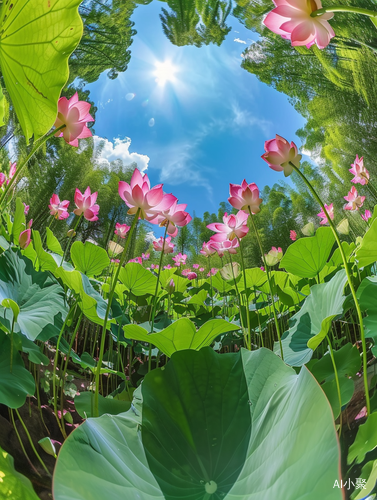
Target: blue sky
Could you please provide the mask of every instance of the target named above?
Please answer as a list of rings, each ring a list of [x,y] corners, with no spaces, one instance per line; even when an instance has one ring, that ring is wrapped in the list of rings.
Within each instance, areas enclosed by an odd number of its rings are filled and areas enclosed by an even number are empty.
[[[229,182],[240,183],[245,178],[262,188],[283,179],[281,175],[270,170],[262,158],[264,141],[271,138],[277,133],[300,144],[294,132],[304,124],[304,120],[290,105],[286,96],[258,81],[256,77],[241,68],[241,53],[257,37],[230,15],[226,23],[233,28],[220,48],[214,45],[197,48],[193,46],[178,47],[171,44],[163,33],[159,16],[162,7],[168,8],[166,3],[155,1],[146,6],[142,5],[136,9],[132,18],[137,34],[131,47],[132,56],[127,71],[114,80],[109,80],[104,73],[97,82],[88,86],[92,99],[98,107],[95,126],[96,135],[106,140],[103,156],[110,161],[120,157],[125,161],[137,161],[140,169],[146,168],[152,184],[163,182],[165,191],[174,193],[181,203],[188,203],[188,212],[202,215],[204,211],[216,212],[220,202],[228,198]],[[235,38],[247,43],[236,42]]]

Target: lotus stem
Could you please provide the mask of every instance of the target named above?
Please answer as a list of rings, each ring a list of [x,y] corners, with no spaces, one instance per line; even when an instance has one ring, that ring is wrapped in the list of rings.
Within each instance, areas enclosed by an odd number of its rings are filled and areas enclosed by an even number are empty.
[[[247,288],[246,271],[244,261],[243,252],[241,244],[241,239],[237,238],[239,243],[241,260],[242,266],[244,284],[245,292],[246,307],[247,325],[248,332],[247,339],[247,347],[251,352],[251,329],[250,325],[249,308],[249,304],[247,292]]]
[[[96,372],[95,381],[94,403],[93,412],[93,417],[98,417],[99,413],[98,409],[100,373],[101,369],[104,352],[105,343],[107,328],[107,321],[110,313],[111,305],[114,294],[115,289],[119,275],[121,269],[125,260],[130,242],[139,217],[140,212],[140,208],[138,208],[131,225],[128,235],[120,260],[119,265],[116,272],[114,277],[114,281],[110,285],[110,290],[108,298],[108,302],[105,315],[104,321],[103,332],[102,330],[100,349]]]
[[[262,256],[263,263],[266,271],[269,290],[271,296],[274,321],[277,333],[280,350],[281,357],[284,362],[283,349],[281,339],[280,328],[276,313],[275,306],[274,297],[272,289],[270,271],[265,259],[263,248],[258,230],[252,213],[249,206],[249,212],[252,223],[257,240]]]
[[[343,262],[352,296],[354,301],[359,323],[363,351],[362,355],[363,365],[363,378],[365,391],[367,414],[370,415],[370,401],[367,374],[367,356],[365,336],[362,313],[356,294],[348,264],[344,251],[334,224],[327,211],[324,204],[311,184],[304,174],[291,162],[289,163],[305,183],[316,201],[318,202],[327,218],[327,220],[333,233],[339,249]]]
[[[83,216],[83,214],[81,214],[76,222],[75,226],[74,226],[72,235],[69,238],[66,246],[64,252],[61,262],[60,266],[63,266],[64,261],[70,247],[70,244],[75,234],[75,233],[78,228]]]
[[[331,344],[331,342],[328,335],[325,337],[327,338],[330,355],[333,366],[337,391],[338,398],[339,404],[340,418],[340,422],[339,437],[341,436],[342,428],[342,412],[341,393],[339,379],[333,351]]]
[[[346,12],[359,14],[364,15],[370,17],[377,17],[377,11],[372,11],[368,9],[343,5],[339,5],[341,6],[336,6],[326,7],[319,9],[311,13],[311,17],[317,17],[329,12]]]

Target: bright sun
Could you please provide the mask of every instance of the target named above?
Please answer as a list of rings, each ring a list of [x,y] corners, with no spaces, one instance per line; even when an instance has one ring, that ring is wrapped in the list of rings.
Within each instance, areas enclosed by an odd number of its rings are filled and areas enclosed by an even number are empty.
[[[156,78],[156,82],[161,85],[163,85],[167,82],[173,82],[176,80],[175,75],[179,69],[173,65],[171,61],[167,60],[162,62],[156,62],[154,74]]]

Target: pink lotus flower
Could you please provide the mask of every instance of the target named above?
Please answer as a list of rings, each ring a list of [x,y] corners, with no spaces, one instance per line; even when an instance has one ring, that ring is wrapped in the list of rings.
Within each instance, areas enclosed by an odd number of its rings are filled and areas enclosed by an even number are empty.
[[[175,290],[175,283],[173,278],[172,278],[169,283],[165,286],[165,288],[169,295],[173,293]]]
[[[199,268],[199,264],[194,264],[191,266],[195,269],[198,269]]]
[[[94,203],[97,201],[98,192],[91,194],[91,190],[88,186],[83,195],[80,190],[76,188],[74,199],[77,209],[74,209],[74,213],[79,216],[83,214],[84,218],[89,221],[94,221],[98,220],[99,205]]]
[[[211,268],[211,269],[207,275],[207,277],[211,277],[209,276],[214,275],[218,272],[218,269],[216,268]]]
[[[200,272],[204,272],[205,269],[202,267],[200,268],[199,269]]]
[[[372,216],[372,214],[369,210],[365,210],[365,215],[361,214],[362,219],[367,222]]]
[[[191,272],[191,269],[184,269],[184,271],[183,269],[181,273],[182,275],[183,276],[187,276],[187,274]]]
[[[187,277],[189,280],[193,280],[197,278],[197,274],[194,272],[189,272],[188,274],[187,272]]]
[[[264,273],[265,269],[264,266],[261,266],[260,268]]]
[[[150,256],[150,253],[145,253],[147,254],[142,253],[142,258],[144,261],[149,260]]]
[[[298,153],[298,149],[294,142],[290,143],[285,139],[277,134],[275,138],[265,142],[265,152],[262,157],[268,164],[270,168],[276,171],[284,171],[284,176],[287,177],[294,171],[293,167],[290,162],[294,164],[298,168],[299,168],[302,155]]]
[[[208,242],[203,242],[202,248],[199,252],[199,253],[208,257],[216,253],[216,250],[212,247],[212,243],[214,243],[210,241]]]
[[[347,196],[343,197],[348,202],[343,209],[353,211],[357,210],[362,207],[365,199],[365,196],[359,196],[355,186],[352,186],[352,187]]]
[[[63,137],[66,143],[75,147],[78,147],[78,139],[86,138],[92,136],[91,130],[87,126],[87,122],[93,122],[94,120],[89,113],[91,104],[84,101],[79,101],[77,91],[69,100],[65,97],[61,97],[58,102],[58,112],[55,124],[55,128],[65,125],[64,129],[58,131],[55,135],[57,137]]]
[[[237,238],[241,239],[248,233],[249,229],[246,222],[249,216],[247,213],[241,210],[235,215],[231,214],[228,216],[226,212],[223,217],[223,223],[214,223],[207,225],[207,229],[208,228],[217,233],[211,237],[211,240],[217,242],[228,240],[232,241],[233,239]]]
[[[134,258],[129,260],[128,262],[131,263],[135,263],[142,264],[142,258],[140,257],[136,257]]]
[[[180,253],[173,257],[172,256],[172,260],[175,262],[175,266],[180,267],[181,264],[184,265],[186,264],[187,255],[185,254]]]
[[[236,248],[239,247],[239,243],[238,239],[234,239],[232,240],[227,240],[220,242],[216,242],[212,240],[211,244],[212,248],[216,251],[220,258],[224,256],[225,252],[229,252],[231,254],[236,254],[237,252]]]
[[[283,256],[283,252],[281,248],[272,247],[268,254],[265,254],[265,261],[267,265],[271,267],[272,266],[276,265],[281,260]]]
[[[159,265],[158,264],[154,265],[156,264],[151,264],[151,269],[159,269]]]
[[[30,207],[31,206],[27,205],[23,202],[24,206],[24,215],[28,215],[28,214]]]
[[[186,204],[177,204],[177,200],[176,198],[172,205],[167,209],[162,211],[154,218],[149,220],[151,223],[160,225],[160,227],[167,227],[167,233],[173,237],[177,236],[178,232],[178,227],[182,227],[188,224],[192,219],[191,215],[188,212],[184,211],[187,206]]]
[[[17,167],[17,163],[15,162],[12,164],[10,161],[9,164],[9,177],[6,182],[7,186],[8,185],[10,181],[14,176],[16,173]]]
[[[260,212],[260,204],[262,203],[262,199],[259,196],[259,189],[255,183],[248,184],[244,178],[242,185],[230,184],[230,195],[231,195],[228,199],[229,203],[235,208],[239,210],[243,210],[247,211],[250,210],[254,214]]]
[[[2,186],[6,181],[6,175],[4,173],[0,172],[0,187],[2,187]]]
[[[359,184],[364,185],[368,184],[369,180],[369,174],[368,170],[364,167],[363,161],[363,157],[359,158],[356,154],[356,158],[353,164],[350,165],[354,168],[349,169],[349,173],[350,172],[355,176],[351,181],[351,182],[356,183],[361,183]]]
[[[135,168],[130,183],[120,181],[118,191],[120,196],[129,208],[128,214],[135,214],[140,207],[140,218],[143,219],[150,220],[155,219],[154,223],[157,222],[156,217],[160,212],[169,210],[173,203],[177,201],[177,198],[171,194],[164,194],[162,188],[162,184],[159,184],[150,189],[150,180],[147,175],[142,176],[139,170]]]
[[[328,21],[333,17],[334,13],[325,13],[316,17],[311,17],[312,13],[322,8],[321,0],[273,0],[276,8],[271,11],[263,21],[266,27],[283,38],[291,41],[292,46],[305,46],[309,49],[315,42],[320,50],[329,45],[331,38],[336,35]]]
[[[165,270],[170,269],[172,269],[172,266],[169,264],[165,266],[164,267]]]
[[[29,245],[31,241],[31,230],[30,228],[21,232],[19,236],[19,244],[21,248],[22,249],[26,249]]]
[[[331,205],[324,205],[326,210],[329,215],[330,219],[333,220],[334,218],[334,210],[333,203],[329,204]],[[320,222],[321,225],[324,225],[328,223],[328,220],[326,215],[322,209],[321,208],[321,212],[316,215],[323,219]]]
[[[116,228],[114,232],[114,233],[118,235],[119,237],[124,239],[126,236],[126,235],[130,229],[130,226],[128,226],[125,224],[116,223]]]
[[[69,217],[68,208],[70,202],[67,200],[60,202],[59,196],[57,194],[53,194],[50,200],[50,204],[49,207],[50,211],[50,215],[54,216],[56,219],[63,220],[68,218]]]
[[[111,259],[112,264],[113,263],[115,263],[119,264],[120,263],[120,259]]]
[[[290,238],[292,241],[296,241],[297,239],[297,234],[294,230],[290,230]]]
[[[165,239],[165,242],[163,237],[161,237],[153,242],[153,246],[156,251],[163,251],[164,254],[173,253],[175,245],[171,242],[171,238],[170,236]]]

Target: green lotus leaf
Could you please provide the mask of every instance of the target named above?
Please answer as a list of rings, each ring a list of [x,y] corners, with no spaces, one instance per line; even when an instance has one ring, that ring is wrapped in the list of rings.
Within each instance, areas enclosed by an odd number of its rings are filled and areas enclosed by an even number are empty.
[[[30,372],[25,367],[21,356],[15,346],[11,347],[10,335],[8,335],[0,329],[0,378],[1,382],[0,387],[0,404],[4,404],[11,408],[19,408],[24,404],[28,395],[33,395],[35,390],[35,384],[34,379]],[[0,492],[1,490],[1,481],[0,483]]]
[[[75,267],[75,269],[90,277],[100,275],[105,268],[111,263],[106,251],[102,248],[89,242],[82,243],[81,241],[75,241],[72,246],[70,252],[71,259]]]
[[[55,236],[49,227],[47,227],[46,230],[46,244],[49,250],[62,257],[64,253],[62,249],[59,241]]]
[[[120,400],[112,398],[106,398],[98,394],[99,402],[98,400],[99,405],[98,406],[99,416],[106,414],[116,415],[124,412],[128,410],[131,405],[131,401]],[[94,400],[94,393],[89,391],[85,391],[87,392],[82,392],[74,397],[75,407],[76,410],[82,418],[87,418],[92,417]]]
[[[68,58],[76,47],[82,35],[83,28],[81,19],[78,13],[79,0],[49,0],[36,2],[32,0],[12,1],[8,0],[2,3],[0,14],[0,68],[27,142],[34,133],[34,140],[47,133],[54,124],[57,114],[57,103],[62,89],[68,78]]]
[[[364,279],[360,285],[357,291],[357,297],[362,311],[367,313],[367,317],[364,318],[365,335],[373,340],[375,345],[377,344],[377,306],[376,302],[377,296],[377,276],[371,276]]]
[[[14,326],[14,332],[20,332],[31,340],[35,340],[44,329],[49,326],[54,330],[54,323],[58,316],[65,318],[68,311],[64,298],[64,290],[56,280],[48,273],[34,270],[31,260],[9,249],[0,256],[0,303],[5,299],[12,299],[18,306],[20,310]],[[0,305],[0,321],[9,332],[11,328],[13,315],[11,310]]]
[[[343,293],[347,278],[345,270],[340,270],[329,282],[312,286],[310,289],[311,293],[306,299],[299,312],[292,316],[289,321],[290,327],[288,331],[283,334],[282,341],[284,360],[289,366],[301,366],[306,363],[311,359],[313,352],[327,335],[332,322],[335,317],[343,313],[343,305],[346,298]],[[274,350],[278,355],[280,351],[279,344],[275,343]]]
[[[315,236],[299,239],[289,246],[280,263],[280,268],[285,268],[288,272],[303,278],[313,278],[319,273],[326,263],[330,255],[333,246],[335,242],[335,238],[330,227],[322,227],[317,230]]]
[[[25,218],[25,208],[20,198],[16,198],[16,206],[14,214],[13,227],[12,226],[13,242],[17,245],[19,241],[19,237],[20,233],[26,229]]]
[[[358,264],[360,268],[367,266],[377,261],[377,219],[375,219],[366,233],[363,238],[361,244],[358,249],[356,253],[356,257]]]
[[[38,500],[38,496],[35,493],[31,483],[27,478],[15,470],[14,465],[13,457],[0,448],[0,498],[12,500]]]
[[[54,272],[56,268],[60,265],[61,261],[61,257],[59,260],[59,264],[57,263],[52,254],[51,254],[43,249],[42,240],[39,231],[33,230],[32,233],[33,245],[38,258],[39,265],[41,271],[49,271]]]
[[[366,454],[371,451],[377,447],[377,412],[376,412],[369,415],[365,423],[360,426],[357,433],[355,440],[349,449],[347,461],[349,465],[350,464],[355,461],[360,464],[364,459]]]
[[[127,263],[125,267],[121,269],[119,275],[119,279],[126,287],[131,293],[138,297],[147,294],[153,295],[155,292],[157,280],[157,277],[141,265],[137,263]]]
[[[335,479],[339,481],[339,449],[331,410],[325,396],[310,372],[305,368],[298,374],[267,349],[219,355],[207,346],[199,351],[190,350],[175,352],[166,367],[154,370],[146,376],[141,386],[142,403],[137,399],[128,412],[115,416],[105,415],[96,419],[91,418],[70,434],[59,454],[54,474],[53,489],[54,500],[96,500],[107,497],[111,488],[111,500],[137,499],[142,500],[259,500],[263,498],[291,500],[342,500],[342,490],[333,487]]]
[[[55,276],[61,279],[63,283],[71,289],[79,298],[78,304],[85,316],[90,320],[99,325],[103,326],[107,306],[107,302],[103,298],[92,286],[87,276],[76,270],[68,271],[60,267],[55,270]],[[110,323],[115,323],[115,319],[108,319],[107,328],[110,328]]]
[[[209,346],[217,336],[223,333],[239,330],[239,326],[230,323],[222,319],[212,319],[203,324],[197,331],[194,323],[187,318],[180,318],[163,330],[155,333],[148,333],[145,329],[133,324],[127,325],[123,328],[124,336],[129,339],[143,341],[151,343],[166,355],[171,357],[174,352],[187,349],[198,350],[205,346]]]

